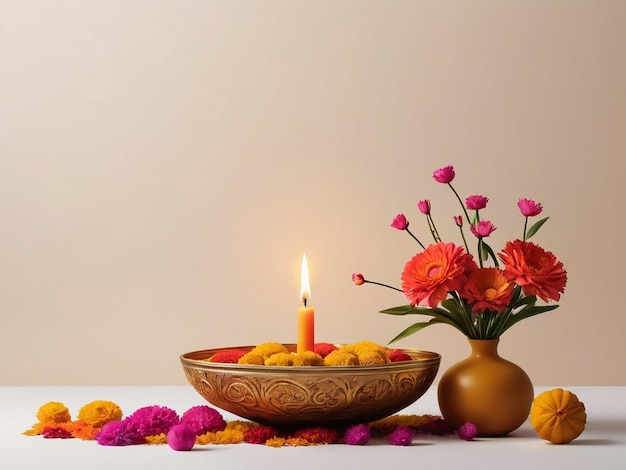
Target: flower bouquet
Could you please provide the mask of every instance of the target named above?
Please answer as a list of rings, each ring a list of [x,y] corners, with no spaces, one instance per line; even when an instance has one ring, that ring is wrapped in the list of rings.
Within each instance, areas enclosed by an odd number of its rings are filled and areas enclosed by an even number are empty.
[[[461,205],[462,214],[452,217],[460,232],[461,245],[441,240],[431,213],[430,200],[420,200],[416,207],[424,215],[434,242],[426,246],[409,229],[409,222],[403,213],[396,216],[391,226],[412,236],[422,249],[406,263],[401,275],[401,289],[366,279],[361,273],[354,273],[351,278],[356,285],[370,283],[398,290],[408,299],[410,304],[381,310],[381,313],[396,315],[423,315],[431,317],[429,321],[413,323],[389,342],[393,343],[434,324],[447,324],[459,329],[468,339],[498,339],[507,330],[521,320],[555,309],[558,305],[536,305],[539,297],[543,302],[558,301],[566,286],[567,274],[554,254],[529,241],[549,218],[540,219],[529,227],[529,219],[542,213],[542,205],[531,199],[521,198],[517,205],[524,218],[523,238],[509,241],[497,255],[486,241],[496,228],[492,221],[481,219],[481,211],[487,206],[488,198],[482,195],[471,195],[463,201],[451,183],[456,176],[453,166],[446,166],[432,173],[435,181],[449,186]],[[476,241],[476,258],[471,254],[465,232],[465,222]]]

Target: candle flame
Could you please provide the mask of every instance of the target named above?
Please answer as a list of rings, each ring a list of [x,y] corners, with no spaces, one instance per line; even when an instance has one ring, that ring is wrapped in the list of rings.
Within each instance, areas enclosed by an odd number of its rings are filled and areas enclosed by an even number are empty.
[[[305,254],[303,254],[302,262],[301,275],[301,284],[300,297],[303,302],[305,307],[310,299],[310,290],[309,275],[307,259]]]

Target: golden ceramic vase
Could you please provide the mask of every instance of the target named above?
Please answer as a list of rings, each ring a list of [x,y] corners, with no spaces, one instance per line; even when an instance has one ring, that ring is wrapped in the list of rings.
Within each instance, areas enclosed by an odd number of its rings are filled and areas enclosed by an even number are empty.
[[[498,351],[499,339],[489,340],[480,340],[468,339],[471,349],[469,357],[450,367],[442,376],[438,386],[438,399],[441,413],[444,419],[455,428],[467,422],[475,423],[480,437],[506,435],[521,426],[528,417],[534,397],[534,390],[531,380],[524,370],[517,365],[499,356]]]

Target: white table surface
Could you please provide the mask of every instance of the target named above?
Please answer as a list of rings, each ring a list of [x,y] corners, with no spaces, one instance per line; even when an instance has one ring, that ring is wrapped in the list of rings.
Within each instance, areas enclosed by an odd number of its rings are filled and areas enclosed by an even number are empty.
[[[191,386],[156,387],[0,387],[0,469],[102,469],[113,470],[131,468],[142,469],[264,469],[323,470],[341,469],[449,469],[461,470],[469,468],[492,469],[626,469],[626,387],[561,387],[576,393],[587,409],[588,421],[585,432],[569,445],[553,445],[537,437],[528,421],[508,437],[482,438],[467,442],[453,436],[417,435],[410,447],[390,446],[383,437],[374,439],[364,446],[337,444],[319,446],[273,448],[262,445],[244,444],[195,446],[191,452],[175,452],[166,445],[143,445],[123,447],[103,447],[94,442],[75,439],[45,439],[40,436],[23,436],[23,432],[36,422],[35,415],[40,406],[50,401],[63,401],[75,418],[80,407],[94,400],[108,400],[117,403],[126,415],[143,406],[154,405],[168,406],[181,414],[193,405],[207,404]],[[439,414],[435,386],[402,414]],[[554,387],[536,387],[536,394]],[[228,413],[223,413],[226,420],[239,419]]]

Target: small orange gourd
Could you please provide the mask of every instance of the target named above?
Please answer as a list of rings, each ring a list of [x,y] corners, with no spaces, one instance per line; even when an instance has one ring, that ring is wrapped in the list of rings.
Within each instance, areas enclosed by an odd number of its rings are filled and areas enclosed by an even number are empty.
[[[560,388],[556,388],[542,393],[535,398],[531,407],[530,420],[533,427],[540,437],[555,444],[566,444],[578,437],[584,430],[586,423],[586,411],[583,403],[579,401],[578,397],[571,392]]]

